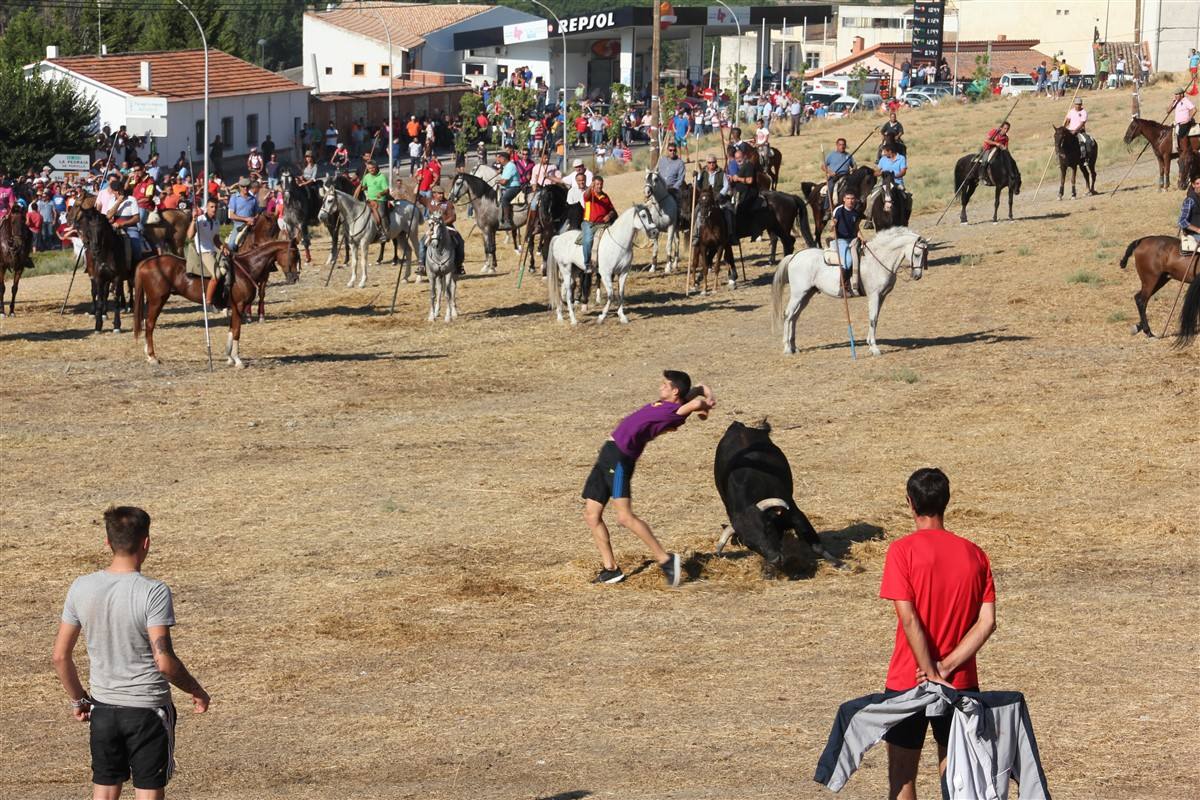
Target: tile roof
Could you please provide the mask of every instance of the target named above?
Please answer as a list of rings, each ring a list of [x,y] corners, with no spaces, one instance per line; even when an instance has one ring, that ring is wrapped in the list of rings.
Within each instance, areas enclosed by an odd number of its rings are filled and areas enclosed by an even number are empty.
[[[76,56],[47,59],[43,62],[63,68],[130,95],[164,97],[170,100],[196,99],[204,97],[204,50],[190,50],[113,54],[102,56]],[[218,50],[209,48],[209,96],[243,95],[298,90],[310,91],[308,87]],[[151,89],[139,89],[140,64],[143,60],[151,63]]]
[[[997,77],[1011,71],[1027,73],[1034,69],[1043,60],[1049,62],[1052,57],[1034,49],[1041,41],[1037,39],[1020,40],[1009,39],[990,42],[992,61],[992,77]],[[865,59],[873,57],[879,61],[897,68],[911,56],[911,44],[907,42],[888,42],[874,45],[817,69],[806,71],[805,78],[835,74],[852,66]],[[985,40],[964,40],[958,43],[960,75],[969,75],[973,70],[975,56],[987,53],[989,42]],[[952,64],[954,59],[954,42],[943,42],[943,57]]]
[[[356,5],[318,12],[306,12],[306,16],[337,27],[383,42],[387,42],[387,32],[391,33],[394,46],[413,48],[424,43],[424,36],[497,7],[489,5],[388,4],[364,11]]]

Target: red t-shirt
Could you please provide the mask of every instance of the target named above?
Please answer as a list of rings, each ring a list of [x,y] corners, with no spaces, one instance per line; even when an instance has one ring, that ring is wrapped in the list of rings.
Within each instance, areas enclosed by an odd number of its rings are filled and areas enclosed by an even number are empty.
[[[995,602],[995,590],[989,561],[983,550],[970,541],[944,530],[920,530],[893,542],[887,552],[880,592],[881,599],[911,601],[926,633],[932,658],[937,661],[954,649],[977,620],[982,603]],[[895,644],[887,675],[886,689],[905,691],[916,686],[916,660],[901,625],[897,622]],[[950,684],[959,689],[979,687],[975,658],[971,657],[950,676]]]

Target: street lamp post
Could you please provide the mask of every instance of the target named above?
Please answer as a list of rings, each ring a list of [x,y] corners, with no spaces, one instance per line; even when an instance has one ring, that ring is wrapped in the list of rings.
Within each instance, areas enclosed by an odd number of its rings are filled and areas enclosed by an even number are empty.
[[[739,64],[741,64],[742,44],[742,34],[739,21],[736,15],[730,7],[720,0],[715,0],[717,3],[728,11],[734,20],[737,31],[738,41],[738,50]],[[735,84],[734,105],[734,122],[737,123],[740,106],[740,79],[735,70],[734,80]]]
[[[563,27],[561,21],[550,8],[538,0],[531,0],[534,4],[543,9],[553,17],[561,36],[562,47],[563,91],[562,104],[563,124],[565,127],[567,119],[568,90],[566,66],[567,62],[567,44]],[[564,128],[564,163],[566,158],[568,137]]]
[[[370,6],[384,29],[388,45],[388,117],[386,126],[387,132],[387,140],[385,144],[388,154],[388,183],[389,193],[394,187],[394,175],[393,152],[392,144],[394,119],[393,114],[393,87],[394,83],[393,66],[393,44],[389,29],[383,16],[377,6]]]
[[[203,189],[203,209],[207,209],[208,194],[209,158],[209,51],[204,30],[195,14],[180,0],[176,0],[177,4],[184,8],[194,21],[200,34],[202,46],[204,51],[204,138],[203,142],[204,152],[202,183]],[[213,371],[211,336],[208,321],[206,294],[201,277],[201,296],[209,371]],[[217,277],[215,268],[211,280],[215,281]]]
[[[259,63],[260,68],[265,66],[265,45],[268,40],[261,38],[257,40]]]

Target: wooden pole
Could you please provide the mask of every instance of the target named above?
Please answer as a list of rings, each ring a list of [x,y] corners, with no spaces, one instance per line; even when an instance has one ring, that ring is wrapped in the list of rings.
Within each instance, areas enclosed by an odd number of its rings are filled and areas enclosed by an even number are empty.
[[[971,178],[978,167],[982,162],[980,157],[984,151],[982,147],[978,156],[962,182],[957,188],[951,200],[947,205],[934,225],[940,224],[945,215],[956,200],[966,183]],[[997,128],[1004,124],[1011,115],[1025,94],[1023,93],[1018,95],[1016,100]]]
[[[660,136],[655,138],[651,143],[651,161],[656,162],[659,156],[659,143],[663,129],[663,123],[661,119],[660,95],[661,21],[661,12],[660,3],[656,0],[652,0],[653,11],[652,16],[651,88],[650,113],[651,118],[658,127]]]
[[[1131,166],[1118,182],[1110,194],[1110,198],[1114,196],[1120,187],[1133,171],[1142,156],[1152,143],[1148,135],[1147,142],[1140,152]],[[1174,101],[1163,119],[1159,124],[1163,125],[1173,112],[1177,101]],[[1167,181],[1169,187],[1169,159],[1168,166]],[[1167,135],[1173,135],[1173,131],[1169,131]]]
[[[848,335],[852,357],[852,360],[856,360],[856,348],[855,341],[849,309],[848,302],[848,288],[842,288],[842,294],[845,314],[848,330]],[[840,265],[837,269],[839,273],[838,278],[840,285],[841,281],[841,268]]]
[[[65,312],[66,308],[77,271],[84,252],[85,250],[81,249],[75,261],[66,295],[60,312],[60,316],[66,313]]]
[[[1188,269],[1180,282],[1180,286],[1165,323],[1160,333],[1164,337],[1168,335],[1169,326],[1174,316],[1175,310],[1184,287],[1187,283],[1189,277],[1193,277],[1197,266],[1197,259],[1200,258],[1200,251],[1193,253]]]

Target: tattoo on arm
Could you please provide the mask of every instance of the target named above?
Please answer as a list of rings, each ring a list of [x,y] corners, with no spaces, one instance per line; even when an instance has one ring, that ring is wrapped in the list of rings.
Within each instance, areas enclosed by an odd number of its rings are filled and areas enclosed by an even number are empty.
[[[176,659],[169,634],[157,638],[153,643],[153,649],[155,654]]]

